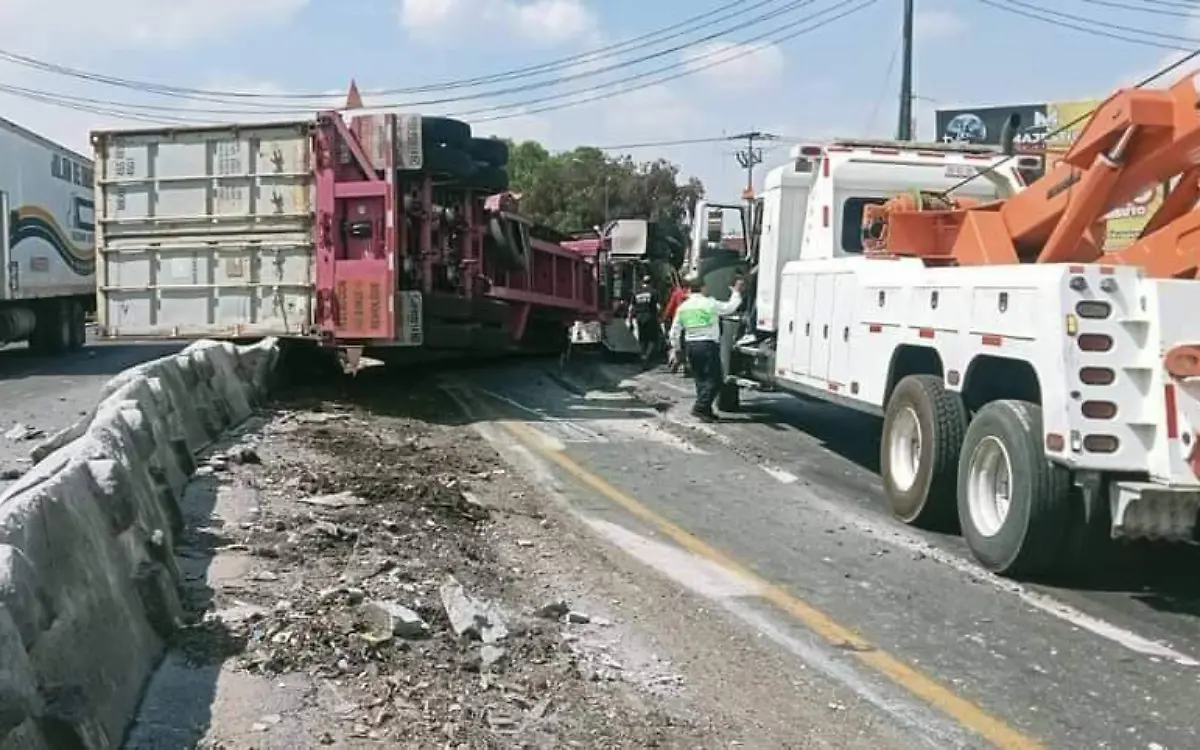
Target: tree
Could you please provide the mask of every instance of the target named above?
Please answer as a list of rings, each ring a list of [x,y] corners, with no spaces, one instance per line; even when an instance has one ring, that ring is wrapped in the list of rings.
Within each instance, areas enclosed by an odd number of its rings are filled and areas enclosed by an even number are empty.
[[[595,147],[579,147],[570,151],[551,153],[536,141],[510,144],[509,172],[512,189],[522,194],[521,211],[539,223],[562,232],[585,231],[604,224],[608,219],[641,218],[653,222],[661,236],[681,238],[686,217],[705,193],[700,179],[691,176],[681,184],[679,166],[663,159],[639,163],[629,156],[611,157]]]

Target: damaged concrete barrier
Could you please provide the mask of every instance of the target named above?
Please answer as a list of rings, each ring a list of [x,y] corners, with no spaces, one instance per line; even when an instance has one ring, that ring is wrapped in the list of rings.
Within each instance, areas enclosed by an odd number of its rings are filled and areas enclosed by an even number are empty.
[[[135,712],[143,685],[156,665],[181,614],[173,544],[184,523],[178,501],[195,466],[194,456],[228,429],[249,417],[256,401],[264,396],[280,347],[271,338],[246,347],[208,341],[197,342],[180,353],[128,369],[110,380],[97,407],[77,424],[50,439],[35,455],[35,468],[0,497],[0,750],[105,750],[119,746],[125,727]]]

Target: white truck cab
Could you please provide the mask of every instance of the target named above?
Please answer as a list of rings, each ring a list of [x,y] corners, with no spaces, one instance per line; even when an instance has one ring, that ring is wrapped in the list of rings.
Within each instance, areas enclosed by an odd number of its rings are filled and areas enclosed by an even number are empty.
[[[976,558],[991,570],[1010,575],[1034,575],[1085,559],[1111,537],[1195,542],[1200,507],[1200,379],[1170,374],[1165,353],[1200,343],[1200,288],[1195,281],[1146,279],[1138,267],[1095,264],[1023,264],[980,266],[929,266],[917,257],[864,257],[862,235],[863,208],[906,191],[944,191],[977,172],[982,174],[954,191],[985,202],[1021,191],[1023,161],[977,147],[856,141],[796,146],[789,162],[766,175],[753,304],[722,336],[729,373],[716,407],[735,411],[739,386],[778,390],[882,416],[881,475],[891,511],[905,523],[939,529],[957,522]]]

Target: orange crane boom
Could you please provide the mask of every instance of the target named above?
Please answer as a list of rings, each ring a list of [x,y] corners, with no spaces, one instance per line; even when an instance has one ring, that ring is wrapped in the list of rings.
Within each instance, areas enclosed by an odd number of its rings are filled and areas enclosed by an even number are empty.
[[[1200,267],[1200,211],[1194,211],[1200,192],[1200,121],[1197,74],[1192,73],[1164,90],[1126,89],[1117,92],[1098,107],[1060,163],[1020,193],[998,201],[973,205],[936,195],[919,201],[910,196],[900,196],[867,218],[875,223],[873,247],[880,253],[921,258],[932,265],[979,265],[1025,263],[1084,263],[1097,261],[1103,253],[1104,216],[1148,188],[1176,177],[1180,178],[1133,245],[1105,255],[1105,263],[1141,266],[1149,277],[1162,278],[1195,278]]]

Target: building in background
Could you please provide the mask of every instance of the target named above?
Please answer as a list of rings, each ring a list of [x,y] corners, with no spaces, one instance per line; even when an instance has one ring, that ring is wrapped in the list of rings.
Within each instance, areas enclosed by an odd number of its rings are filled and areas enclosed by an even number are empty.
[[[1015,151],[1020,154],[1042,156],[1037,162],[1023,163],[1019,170],[1028,183],[1038,179],[1058,162],[1074,142],[1090,114],[1104,100],[1079,100],[1031,104],[945,109],[936,112],[938,138],[946,143],[960,142],[999,145],[1004,124],[1013,113],[1017,114],[1021,121],[1014,139]],[[1162,201],[1165,190],[1160,186],[1148,190],[1129,203],[1113,210],[1108,216],[1105,250],[1122,248],[1134,241]]]

